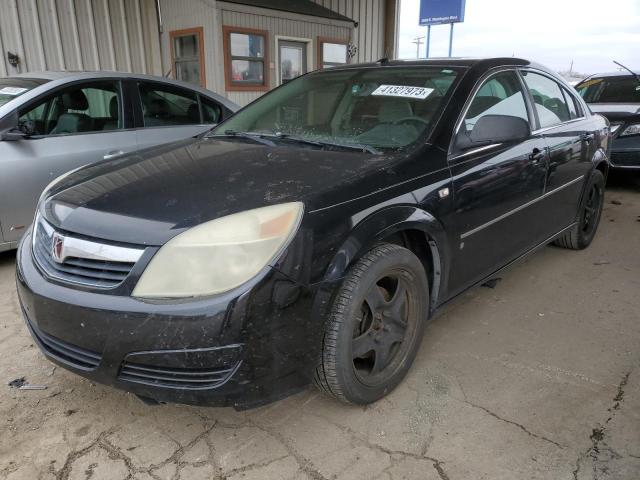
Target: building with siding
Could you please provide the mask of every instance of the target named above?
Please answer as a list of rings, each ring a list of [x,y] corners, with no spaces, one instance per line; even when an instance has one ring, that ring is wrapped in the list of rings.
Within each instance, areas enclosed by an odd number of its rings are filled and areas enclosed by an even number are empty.
[[[243,106],[270,89],[301,73],[344,63],[374,61],[383,57],[394,57],[396,41],[395,27],[399,0],[0,0],[0,76],[39,70],[112,70],[170,76],[199,84],[224,95]]]

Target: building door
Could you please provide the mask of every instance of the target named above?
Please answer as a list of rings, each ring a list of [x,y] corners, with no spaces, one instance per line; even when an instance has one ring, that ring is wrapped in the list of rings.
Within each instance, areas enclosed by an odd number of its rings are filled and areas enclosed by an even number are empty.
[[[279,40],[278,46],[279,50],[279,61],[280,83],[285,83],[294,78],[307,72],[307,43],[303,42],[286,40]]]

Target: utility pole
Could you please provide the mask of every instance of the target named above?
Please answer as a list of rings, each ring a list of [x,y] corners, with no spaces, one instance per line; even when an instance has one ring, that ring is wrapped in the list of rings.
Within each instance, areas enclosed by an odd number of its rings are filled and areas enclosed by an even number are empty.
[[[426,38],[423,36],[418,36],[420,37],[416,37],[412,42],[412,43],[416,44],[417,51],[416,56],[417,59],[421,58],[420,57],[420,47],[423,42],[423,40]]]

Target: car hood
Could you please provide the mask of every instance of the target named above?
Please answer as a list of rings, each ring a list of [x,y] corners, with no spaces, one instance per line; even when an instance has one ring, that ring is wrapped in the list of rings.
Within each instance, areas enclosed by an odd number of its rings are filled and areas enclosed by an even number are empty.
[[[361,187],[345,188],[346,184],[365,182],[370,191],[375,191],[376,183],[372,178],[392,160],[390,156],[348,151],[323,150],[289,145],[267,146],[244,139],[191,139],[186,141],[154,148],[83,168],[70,174],[48,191],[39,211],[48,221],[61,230],[112,241],[148,245],[161,245],[177,234],[198,224],[231,214],[268,205],[294,201],[303,201],[307,212],[344,202],[363,194]]]
[[[625,104],[621,103],[590,103],[589,106],[592,112],[600,114],[612,121],[623,121],[629,119],[629,118],[640,117],[640,104],[636,103]]]

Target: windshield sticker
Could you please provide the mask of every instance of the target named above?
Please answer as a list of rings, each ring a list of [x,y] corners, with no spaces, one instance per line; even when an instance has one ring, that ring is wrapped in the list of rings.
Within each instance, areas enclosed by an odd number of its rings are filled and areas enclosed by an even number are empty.
[[[584,82],[579,85],[579,88],[585,88],[602,82],[604,80],[601,78],[597,78],[599,79],[594,79],[588,80]]]
[[[411,98],[424,100],[435,90],[431,88],[411,86],[387,85],[380,85],[377,89],[372,92],[371,95],[378,96],[385,96],[396,97]]]
[[[0,94],[10,95],[15,96],[19,95],[27,91],[28,90],[27,88],[13,87],[4,87],[0,89]]]

